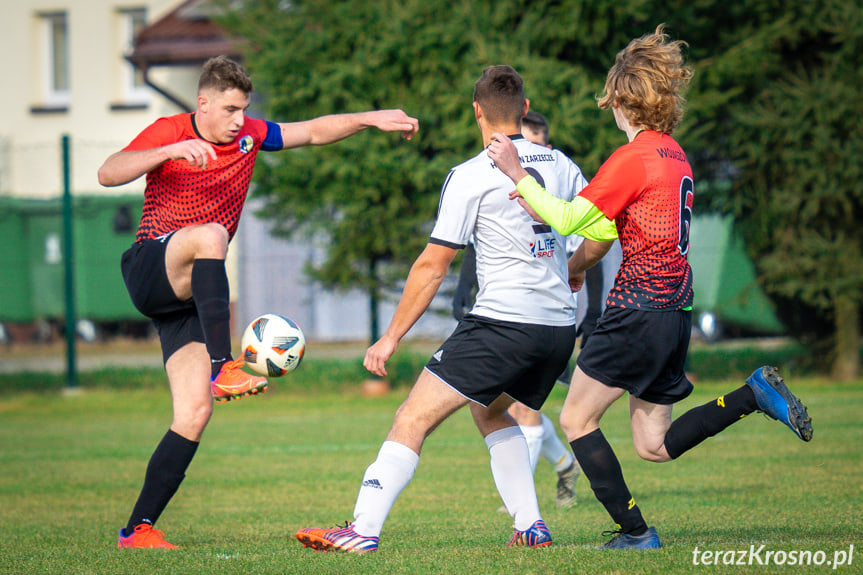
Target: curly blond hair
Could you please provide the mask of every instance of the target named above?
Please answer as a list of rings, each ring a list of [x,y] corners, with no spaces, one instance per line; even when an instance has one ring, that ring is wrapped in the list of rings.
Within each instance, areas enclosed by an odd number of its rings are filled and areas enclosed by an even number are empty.
[[[602,110],[616,105],[621,109],[632,126],[669,134],[673,133],[682,118],[685,99],[680,93],[687,85],[693,74],[692,70],[684,64],[681,47],[689,45],[683,40],[670,41],[663,24],[659,24],[655,32],[633,40],[616,55],[615,63],[608,73],[603,94],[597,101]]]

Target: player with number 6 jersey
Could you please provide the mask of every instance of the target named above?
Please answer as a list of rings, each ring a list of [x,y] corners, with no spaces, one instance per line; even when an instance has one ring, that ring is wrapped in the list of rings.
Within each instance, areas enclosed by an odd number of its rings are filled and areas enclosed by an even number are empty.
[[[672,405],[688,396],[693,388],[684,370],[691,329],[693,278],[687,258],[694,189],[692,171],[684,152],[671,135],[681,119],[683,99],[680,94],[693,72],[683,64],[682,41],[670,41],[662,25],[655,32],[633,40],[617,55],[598,103],[601,109],[612,109],[617,126],[629,139],[602,166],[591,182],[571,203],[547,193],[519,162],[518,153],[503,134],[494,134],[487,154],[518,186],[511,198],[527,205],[562,234],[579,233],[615,221],[624,257],[604,312],[580,355],[561,415],[561,425],[597,499],[603,504],[618,529],[604,549],[646,549],[662,547],[655,527],[648,527],[625,481],[617,457],[598,425],[608,408],[628,391],[634,444],[639,457],[655,462],[669,462],[756,410],[784,423],[801,439],[808,442],[812,436],[811,420],[804,405],[790,392],[775,368],[764,366],[755,370],[741,387],[672,420]],[[593,261],[582,244],[569,261],[570,276],[585,271]]]
[[[641,129],[632,141],[619,148],[604,164],[581,195],[596,206],[608,219],[615,221],[623,253],[623,259],[615,283],[608,296],[606,306],[642,309],[686,309],[692,305],[693,295],[692,272],[686,258],[694,191],[692,171],[684,152],[670,135]]]

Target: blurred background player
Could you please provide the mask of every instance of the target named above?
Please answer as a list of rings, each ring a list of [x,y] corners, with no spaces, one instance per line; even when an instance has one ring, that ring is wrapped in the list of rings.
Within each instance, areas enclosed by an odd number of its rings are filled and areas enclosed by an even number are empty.
[[[520,402],[514,402],[508,411],[519,425],[526,439],[530,456],[531,467],[535,472],[540,456],[544,458],[553,466],[557,476],[556,506],[568,509],[577,503],[575,485],[581,470],[576,460],[560,439],[553,423],[545,414],[531,409]],[[465,250],[453,304],[454,317],[460,322],[473,305],[477,286],[476,263],[476,254],[473,244],[469,243]],[[552,150],[549,140],[549,127],[546,118],[537,112],[530,111],[522,118],[521,134],[529,141]],[[569,385],[570,369],[567,361],[567,367],[557,380],[564,385]],[[570,238],[567,238],[567,252],[570,253]],[[506,512],[506,506],[501,506],[497,511]]]
[[[627,135],[628,143],[618,148],[602,166],[589,185],[570,203],[549,194],[519,164],[518,154],[504,134],[495,134],[488,155],[518,185],[513,197],[525,202],[562,234],[578,233],[586,227],[616,224],[624,257],[605,311],[579,358],[561,416],[562,426],[598,500],[602,503],[619,530],[603,549],[648,549],[662,546],[656,528],[648,527],[625,481],[617,457],[598,425],[608,408],[628,391],[632,433],[637,454],[648,461],[667,463],[751,413],[760,411],[784,423],[801,439],[808,442],[812,436],[811,420],[804,405],[791,393],[775,368],[764,366],[754,371],[740,388],[689,411],[672,421],[673,404],[687,397],[694,388],[683,371],[691,333],[692,273],[687,258],[694,192],[693,174],[685,153],[671,135],[683,116],[681,93],[693,73],[683,64],[682,41],[670,41],[661,24],[655,32],[634,40],[618,54],[608,75],[599,108],[612,110],[617,126]],[[593,264],[585,242],[570,260],[570,273],[582,271]]]
[[[443,184],[437,219],[428,243],[411,268],[397,309],[384,335],[367,350],[364,365],[374,375],[386,376],[385,365],[406,333],[423,314],[439,289],[456,254],[474,238],[479,288],[475,304],[425,366],[407,398],[398,409],[391,428],[373,463],[365,470],[353,514],[353,521],[340,528],[305,528],[295,534],[303,545],[318,550],[361,552],[377,551],[382,528],[398,496],[413,478],[425,439],[448,417],[467,404],[489,451],[492,474],[500,495],[514,522],[508,546],[542,547],[553,543],[539,510],[527,446],[522,431],[506,410],[515,399],[538,411],[571,356],[575,340],[575,305],[567,279],[564,238],[549,226],[540,224],[507,198],[513,183],[490,163],[484,150],[451,170]],[[530,168],[558,197],[569,201],[585,183],[579,168],[560,151],[546,149],[524,139],[520,133],[521,119],[528,110],[521,77],[509,66],[490,66],[475,83],[473,107],[484,148],[495,131],[509,134]]]
[[[325,116],[302,122],[280,124],[246,117],[253,85],[243,67],[221,55],[206,62],[199,79],[196,112],[161,118],[143,130],[128,146],[107,158],[97,173],[102,186],[118,186],[146,174],[143,213],[134,245],[124,253],[121,266],[125,283],[137,310],[152,319],[158,331],[173,403],[173,421],[148,463],[144,484],[126,527],[120,530],[118,548],[175,548],[153,527],[184,478],[213,410],[213,399],[225,401],[265,390],[267,379],[244,372],[242,360],[232,361],[230,332],[229,291],[225,262],[229,242],[236,231],[258,152],[333,143],[370,127],[401,132],[408,140],[418,130],[418,122],[399,110]]]

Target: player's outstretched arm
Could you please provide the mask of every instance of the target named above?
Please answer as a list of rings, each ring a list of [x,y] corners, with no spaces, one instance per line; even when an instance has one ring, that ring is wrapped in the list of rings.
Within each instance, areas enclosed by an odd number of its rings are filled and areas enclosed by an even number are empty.
[[[284,149],[294,148],[309,145],[325,145],[339,141],[371,127],[388,132],[401,132],[404,138],[410,140],[418,130],[418,120],[409,116],[400,109],[363,112],[359,113],[328,115],[305,121],[279,124],[282,132],[283,144]]]
[[[101,185],[110,187],[124,184],[132,181],[154,169],[168,160],[187,160],[190,165],[206,168],[210,159],[216,160],[216,152],[211,144],[203,140],[194,139],[180,142],[147,150],[121,151],[115,153],[108,157],[98,171],[98,178]]]
[[[410,271],[400,300],[392,320],[384,335],[367,350],[363,364],[371,373],[383,377],[387,375],[385,363],[395,351],[400,340],[424,313],[436,294],[457,252],[452,248],[429,243],[414,263]]]

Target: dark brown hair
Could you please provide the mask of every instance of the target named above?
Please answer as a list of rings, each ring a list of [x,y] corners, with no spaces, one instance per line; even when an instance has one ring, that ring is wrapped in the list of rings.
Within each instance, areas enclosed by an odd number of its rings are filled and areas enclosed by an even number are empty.
[[[538,113],[530,110],[522,119],[522,125],[527,128],[533,133],[539,133],[542,137],[542,145],[548,145],[549,141],[549,128],[548,123],[545,117]]]
[[[503,123],[507,122],[518,123],[521,118],[525,100],[523,86],[523,80],[513,68],[507,65],[498,65],[485,68],[481,76],[475,84],[473,99],[481,106],[484,115],[493,123]]]

